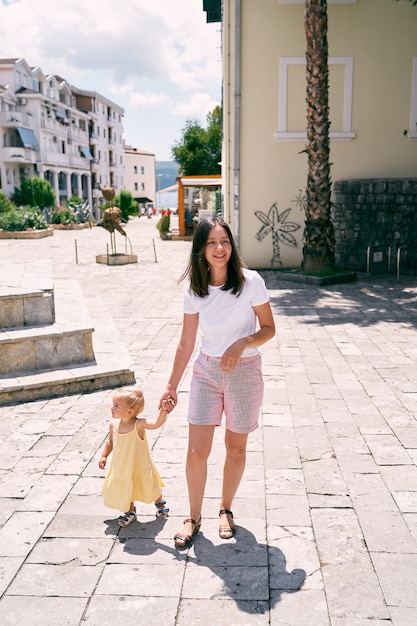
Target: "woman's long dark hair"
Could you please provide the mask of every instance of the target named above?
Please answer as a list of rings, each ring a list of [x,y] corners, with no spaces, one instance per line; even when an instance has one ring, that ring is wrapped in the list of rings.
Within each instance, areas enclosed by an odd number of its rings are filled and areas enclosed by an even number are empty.
[[[198,297],[204,297],[208,295],[208,290],[210,279],[209,266],[205,258],[205,250],[210,232],[214,226],[218,225],[222,227],[226,232],[231,244],[232,250],[227,269],[227,277],[226,282],[221,289],[225,291],[231,290],[234,295],[239,295],[242,290],[244,282],[244,276],[242,270],[245,266],[239,255],[234,239],[229,226],[222,218],[215,216],[215,217],[202,219],[198,224],[194,232],[191,255],[186,269],[179,281],[180,282],[188,277],[190,281],[190,288]]]

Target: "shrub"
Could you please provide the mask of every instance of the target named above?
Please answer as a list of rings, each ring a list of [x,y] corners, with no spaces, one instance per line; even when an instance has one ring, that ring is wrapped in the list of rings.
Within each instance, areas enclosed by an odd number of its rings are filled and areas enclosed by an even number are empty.
[[[15,208],[15,204],[10,200],[4,192],[0,189],[0,213],[9,211],[14,208]]]
[[[137,203],[134,199],[130,191],[126,190],[121,190],[119,194],[115,197],[114,201],[114,205],[120,208],[123,218],[128,222],[129,215],[133,215],[137,214]]]
[[[52,224],[58,224],[67,225],[79,223],[79,220],[77,216],[74,211],[70,208],[57,207],[52,214],[51,221]]]
[[[55,202],[55,195],[51,184],[47,181],[37,176],[34,176],[27,179],[22,180],[20,189],[16,188],[15,189],[11,199],[18,205],[43,208],[54,206]]]
[[[93,215],[87,200],[83,201],[78,199],[76,200],[72,198],[68,203],[68,208],[72,209],[77,218],[79,223],[85,223],[94,221]]]
[[[169,231],[170,225],[170,216],[168,215],[162,215],[158,221],[156,225],[156,227],[160,232],[161,233],[166,233]]]
[[[32,207],[25,209],[16,207],[7,212],[0,215],[0,228],[6,231],[44,230],[48,227],[48,225],[38,207]]]

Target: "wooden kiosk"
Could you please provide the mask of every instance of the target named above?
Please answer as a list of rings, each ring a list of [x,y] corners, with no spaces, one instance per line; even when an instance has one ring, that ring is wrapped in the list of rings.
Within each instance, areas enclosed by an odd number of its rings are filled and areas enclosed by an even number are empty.
[[[219,201],[221,207],[221,197],[222,179],[221,175],[208,175],[206,176],[181,176],[177,178],[178,186],[178,217],[179,235],[181,238],[186,237],[192,237],[195,226],[198,221],[204,217],[214,215],[218,210]]]

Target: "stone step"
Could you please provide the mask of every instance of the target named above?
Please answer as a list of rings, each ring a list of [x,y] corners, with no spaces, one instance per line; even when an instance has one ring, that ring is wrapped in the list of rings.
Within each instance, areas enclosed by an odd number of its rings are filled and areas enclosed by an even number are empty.
[[[32,291],[24,293],[19,290],[9,289],[7,293],[0,293],[0,328],[15,328],[33,326],[41,326],[53,324],[55,318],[54,313],[54,301],[52,293],[40,291]]]
[[[74,364],[91,363],[94,359],[92,336],[94,329],[78,281],[68,280],[54,286],[54,297],[56,321],[52,324],[41,326],[34,326],[0,330],[0,375],[30,372],[55,369]]]
[[[112,318],[107,312],[103,301],[99,298],[91,298],[85,301],[90,314],[92,325],[95,329],[92,336],[93,344],[94,360],[90,363],[79,365],[72,365],[47,371],[8,374],[0,377],[0,405],[6,406],[12,404],[78,393],[86,393],[102,389],[114,388],[119,386],[135,384],[135,378],[133,361],[127,349],[123,343],[119,332]],[[61,288],[59,281],[55,281],[56,293],[60,292]]]
[[[49,261],[41,260],[4,266],[0,267],[0,328],[15,328],[53,324],[55,320],[54,299],[51,265]]]

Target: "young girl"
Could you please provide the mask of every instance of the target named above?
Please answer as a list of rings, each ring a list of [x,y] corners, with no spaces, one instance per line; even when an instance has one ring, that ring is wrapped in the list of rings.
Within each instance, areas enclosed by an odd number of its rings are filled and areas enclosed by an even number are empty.
[[[211,450],[214,429],[221,424],[222,414],[226,417],[225,445],[226,451],[219,515],[220,519],[219,534],[222,539],[230,539],[236,533],[231,506],[245,467],[246,449],[248,434],[256,429],[263,396],[263,385],[259,347],[275,335],[275,327],[267,291],[262,277],[255,271],[245,268],[240,258],[228,224],[219,217],[201,220],[196,227],[189,264],[183,277],[190,279],[184,297],[184,311],[182,331],[167,386],[161,397],[160,407],[166,401],[177,402],[177,388],[194,349],[198,328],[202,330],[201,351],[194,365],[190,389],[188,418],[189,436],[186,471],[191,515],[185,519],[183,527],[174,537],[175,545],[180,548],[187,547],[200,528],[202,505],[207,475],[207,461]]]
[[[113,451],[112,462],[106,476],[102,491],[105,505],[111,508],[127,511],[118,517],[118,524],[124,528],[136,520],[136,508],[133,502],[140,501],[147,503],[154,501],[157,509],[156,517],[161,518],[167,517],[169,512],[161,492],[163,482],[152,460],[147,442],[145,429],[158,429],[165,423],[167,414],[173,409],[173,403],[168,400],[163,403],[156,421],[150,422],[143,418],[136,417],[144,410],[144,400],[142,392],[138,389],[131,387],[117,389],[113,395],[112,418],[109,431],[109,438],[105,443],[99,465],[101,469],[105,468],[108,455]]]

